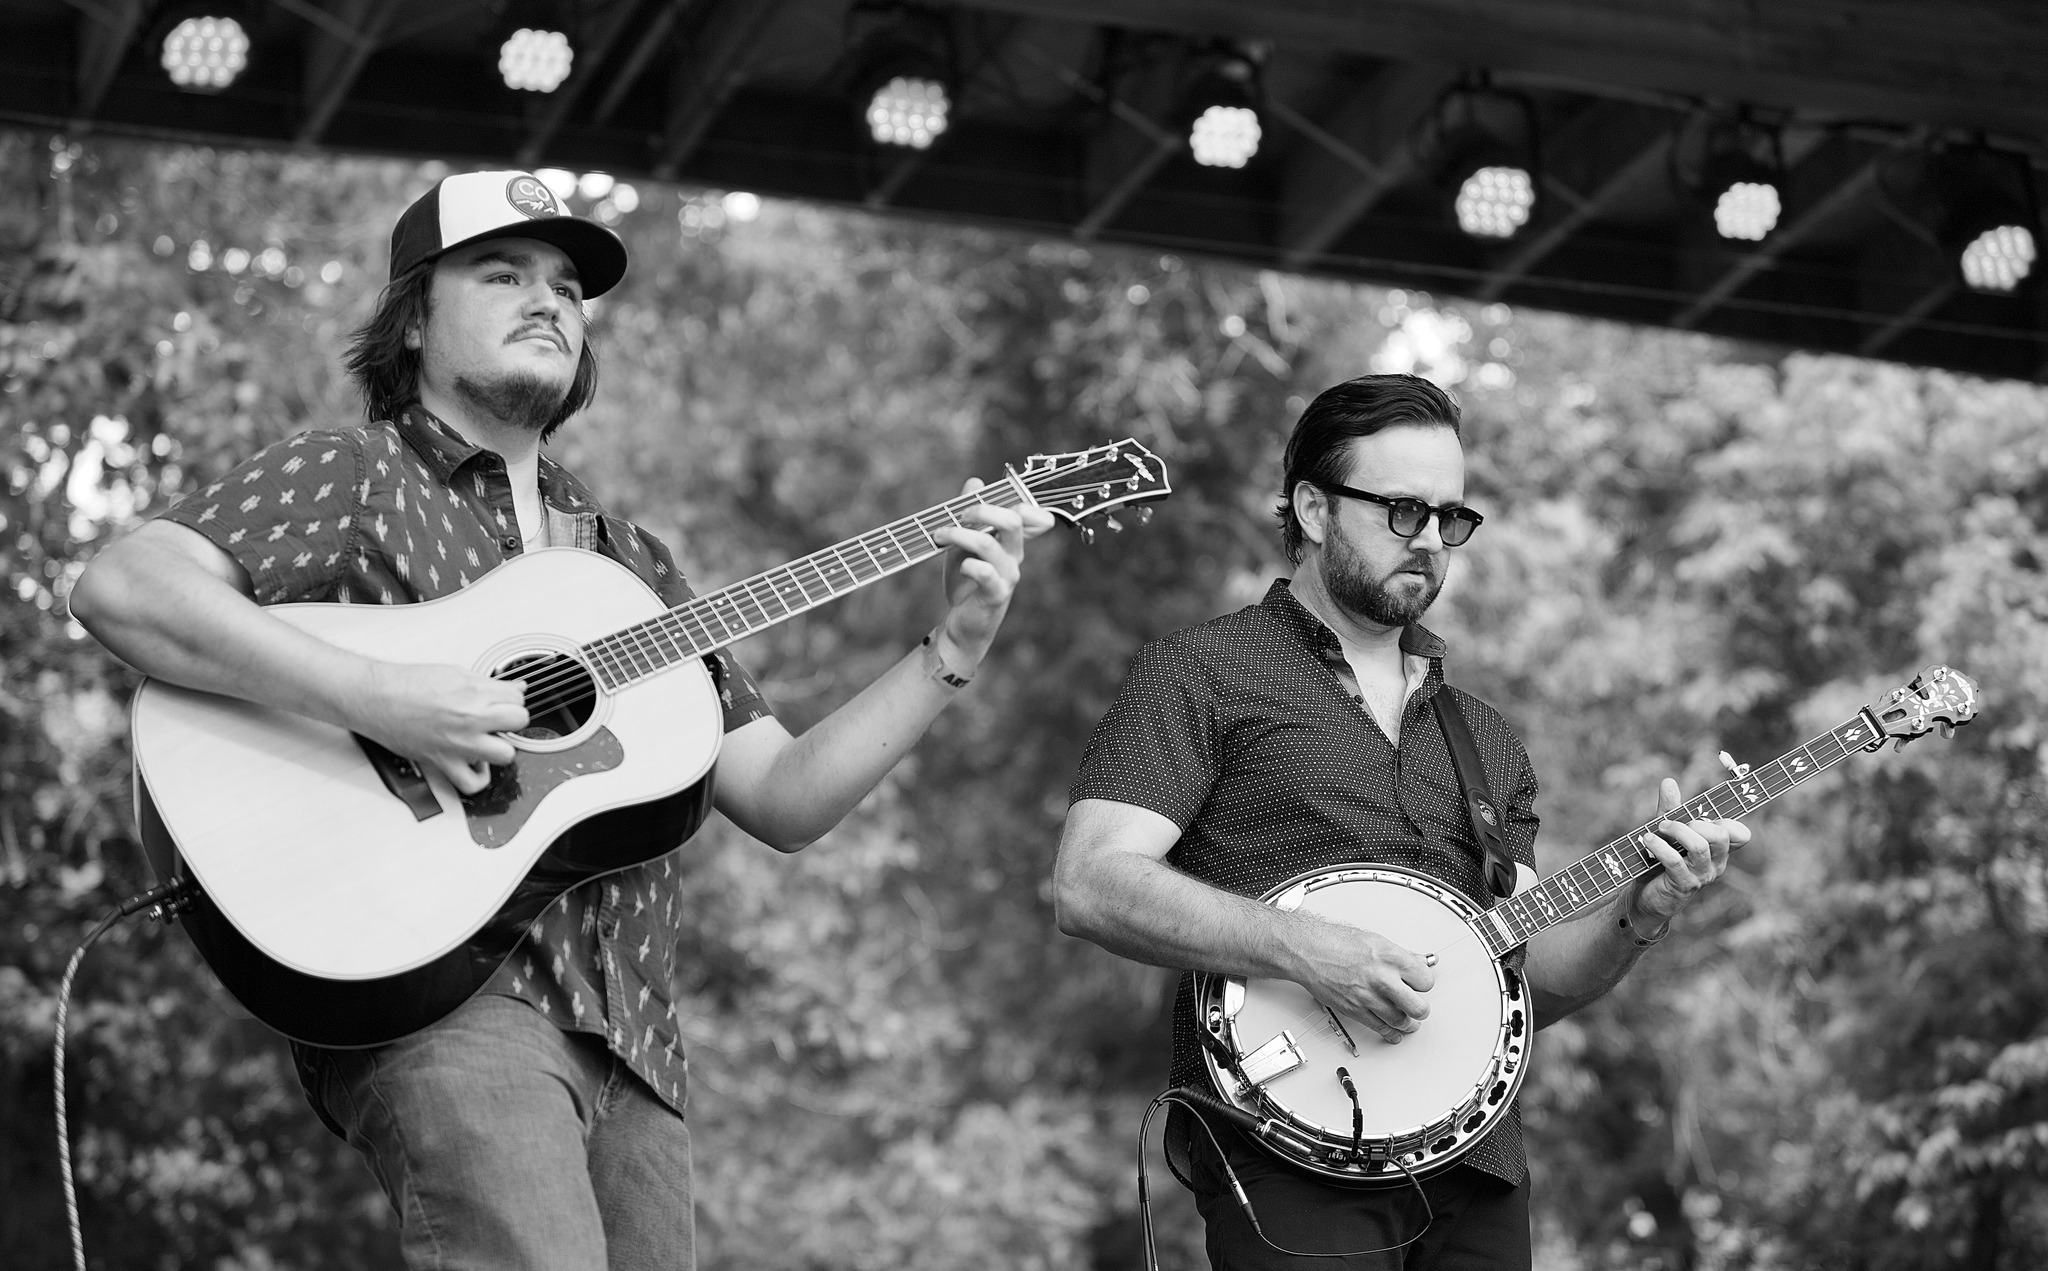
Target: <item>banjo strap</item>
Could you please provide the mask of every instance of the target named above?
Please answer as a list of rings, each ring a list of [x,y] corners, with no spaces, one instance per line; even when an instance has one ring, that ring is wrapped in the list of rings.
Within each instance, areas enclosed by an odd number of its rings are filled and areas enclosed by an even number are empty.
[[[1431,703],[1443,733],[1467,804],[1474,834],[1483,854],[1489,890],[1499,899],[1513,895],[1518,874],[1504,844],[1504,815],[1491,790],[1471,730],[1460,705],[1446,684],[1432,696]]]

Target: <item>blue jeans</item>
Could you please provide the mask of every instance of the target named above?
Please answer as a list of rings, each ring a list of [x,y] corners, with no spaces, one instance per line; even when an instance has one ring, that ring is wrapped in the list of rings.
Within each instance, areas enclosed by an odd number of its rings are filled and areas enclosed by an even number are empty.
[[[327,1050],[294,1044],[300,1077],[316,1113],[366,1158],[399,1216],[403,1255],[412,1271],[691,1271],[694,1265],[690,1140],[683,1118],[663,1104],[592,1034],[565,1032],[517,999],[480,994],[439,1023],[412,1037],[369,1050]]]

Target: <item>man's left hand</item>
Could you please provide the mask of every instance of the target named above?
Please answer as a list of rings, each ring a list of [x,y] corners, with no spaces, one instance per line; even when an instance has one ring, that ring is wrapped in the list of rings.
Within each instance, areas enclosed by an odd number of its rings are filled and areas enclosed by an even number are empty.
[[[1750,842],[1750,831],[1737,819],[1710,818],[1687,821],[1663,820],[1639,840],[1664,868],[1640,888],[1633,900],[1633,919],[1657,928],[1682,911],[1703,888],[1726,872],[1730,852]],[[1659,812],[1669,812],[1683,805],[1677,781],[1667,778],[1659,784]]]
[[[1035,506],[1007,508],[979,502],[959,515],[965,525],[936,530],[932,537],[946,547],[945,587],[949,608],[939,627],[940,653],[944,664],[958,673],[970,674],[985,656],[1002,621],[1019,577],[1025,541],[1052,528],[1052,513]],[[970,494],[984,487],[979,479],[969,479],[962,492]]]

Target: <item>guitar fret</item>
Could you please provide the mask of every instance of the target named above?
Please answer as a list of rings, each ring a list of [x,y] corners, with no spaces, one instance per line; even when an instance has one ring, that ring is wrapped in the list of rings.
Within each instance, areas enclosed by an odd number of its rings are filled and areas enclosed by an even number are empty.
[[[755,595],[763,610],[765,623],[779,621],[795,615],[797,607],[793,607],[776,578],[764,576],[757,579],[749,580],[746,584],[749,593]],[[779,618],[767,609],[767,604],[771,601],[780,607],[781,612]]]
[[[605,686],[608,691],[615,691],[628,682],[615,665],[614,661],[604,643],[600,641],[587,646],[584,650],[594,668],[605,682]]]
[[[666,621],[655,620],[645,624],[649,642],[660,654],[664,665],[672,665],[683,660],[688,654],[677,640]]]
[[[891,572],[906,566],[911,562],[893,536],[885,531],[879,531],[880,543],[870,545],[866,539],[862,540],[871,558],[884,573]],[[879,545],[883,550],[879,556],[875,549]],[[870,540],[878,535],[869,535]]]
[[[1125,442],[1068,456],[1035,456],[1022,472],[1010,469],[995,483],[944,502],[674,608],[661,616],[587,644],[581,652],[614,689],[694,656],[700,656],[943,551],[934,531],[945,526],[962,526],[965,509],[981,504],[1000,507],[1057,505],[1061,514],[1077,521],[1095,506],[1159,497],[1164,492],[1163,472],[1154,470],[1150,456],[1130,453],[1136,444]]]
[[[837,566],[847,577],[847,588],[851,589],[862,585],[863,581],[854,562],[847,559],[843,551],[835,547],[830,553],[831,563]]]
[[[711,624],[705,621],[705,606],[696,602],[690,602],[690,608],[676,614],[676,622],[690,640],[690,652],[695,653],[706,653],[719,645],[719,640],[711,630]],[[690,629],[694,625],[694,635]]]
[[[1571,908],[1575,911],[1584,907],[1587,901],[1576,881],[1572,876],[1572,870],[1565,870],[1559,875],[1557,880],[1571,903]]]
[[[747,580],[735,587],[726,589],[732,595],[735,610],[741,614],[749,631],[765,626],[774,620],[759,596],[754,590],[752,580]],[[746,617],[746,607],[750,603],[756,612],[756,617]]]
[[[729,591],[713,593],[708,599],[710,607],[727,631],[729,642],[744,638],[753,628]]]
[[[778,600],[784,607],[787,615],[792,616],[811,607],[813,601],[792,570],[784,568],[764,578]]]
[[[621,657],[631,669],[639,675],[644,675],[654,668],[641,649],[631,642],[622,638],[623,632],[613,638]]]

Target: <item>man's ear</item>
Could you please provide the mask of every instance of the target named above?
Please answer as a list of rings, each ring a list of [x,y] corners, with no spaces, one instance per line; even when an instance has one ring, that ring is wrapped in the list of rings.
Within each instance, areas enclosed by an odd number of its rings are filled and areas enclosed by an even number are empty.
[[[1296,483],[1291,495],[1294,512],[1301,526],[1304,537],[1319,546],[1324,542],[1331,505],[1330,497],[1320,488],[1306,481]]]

